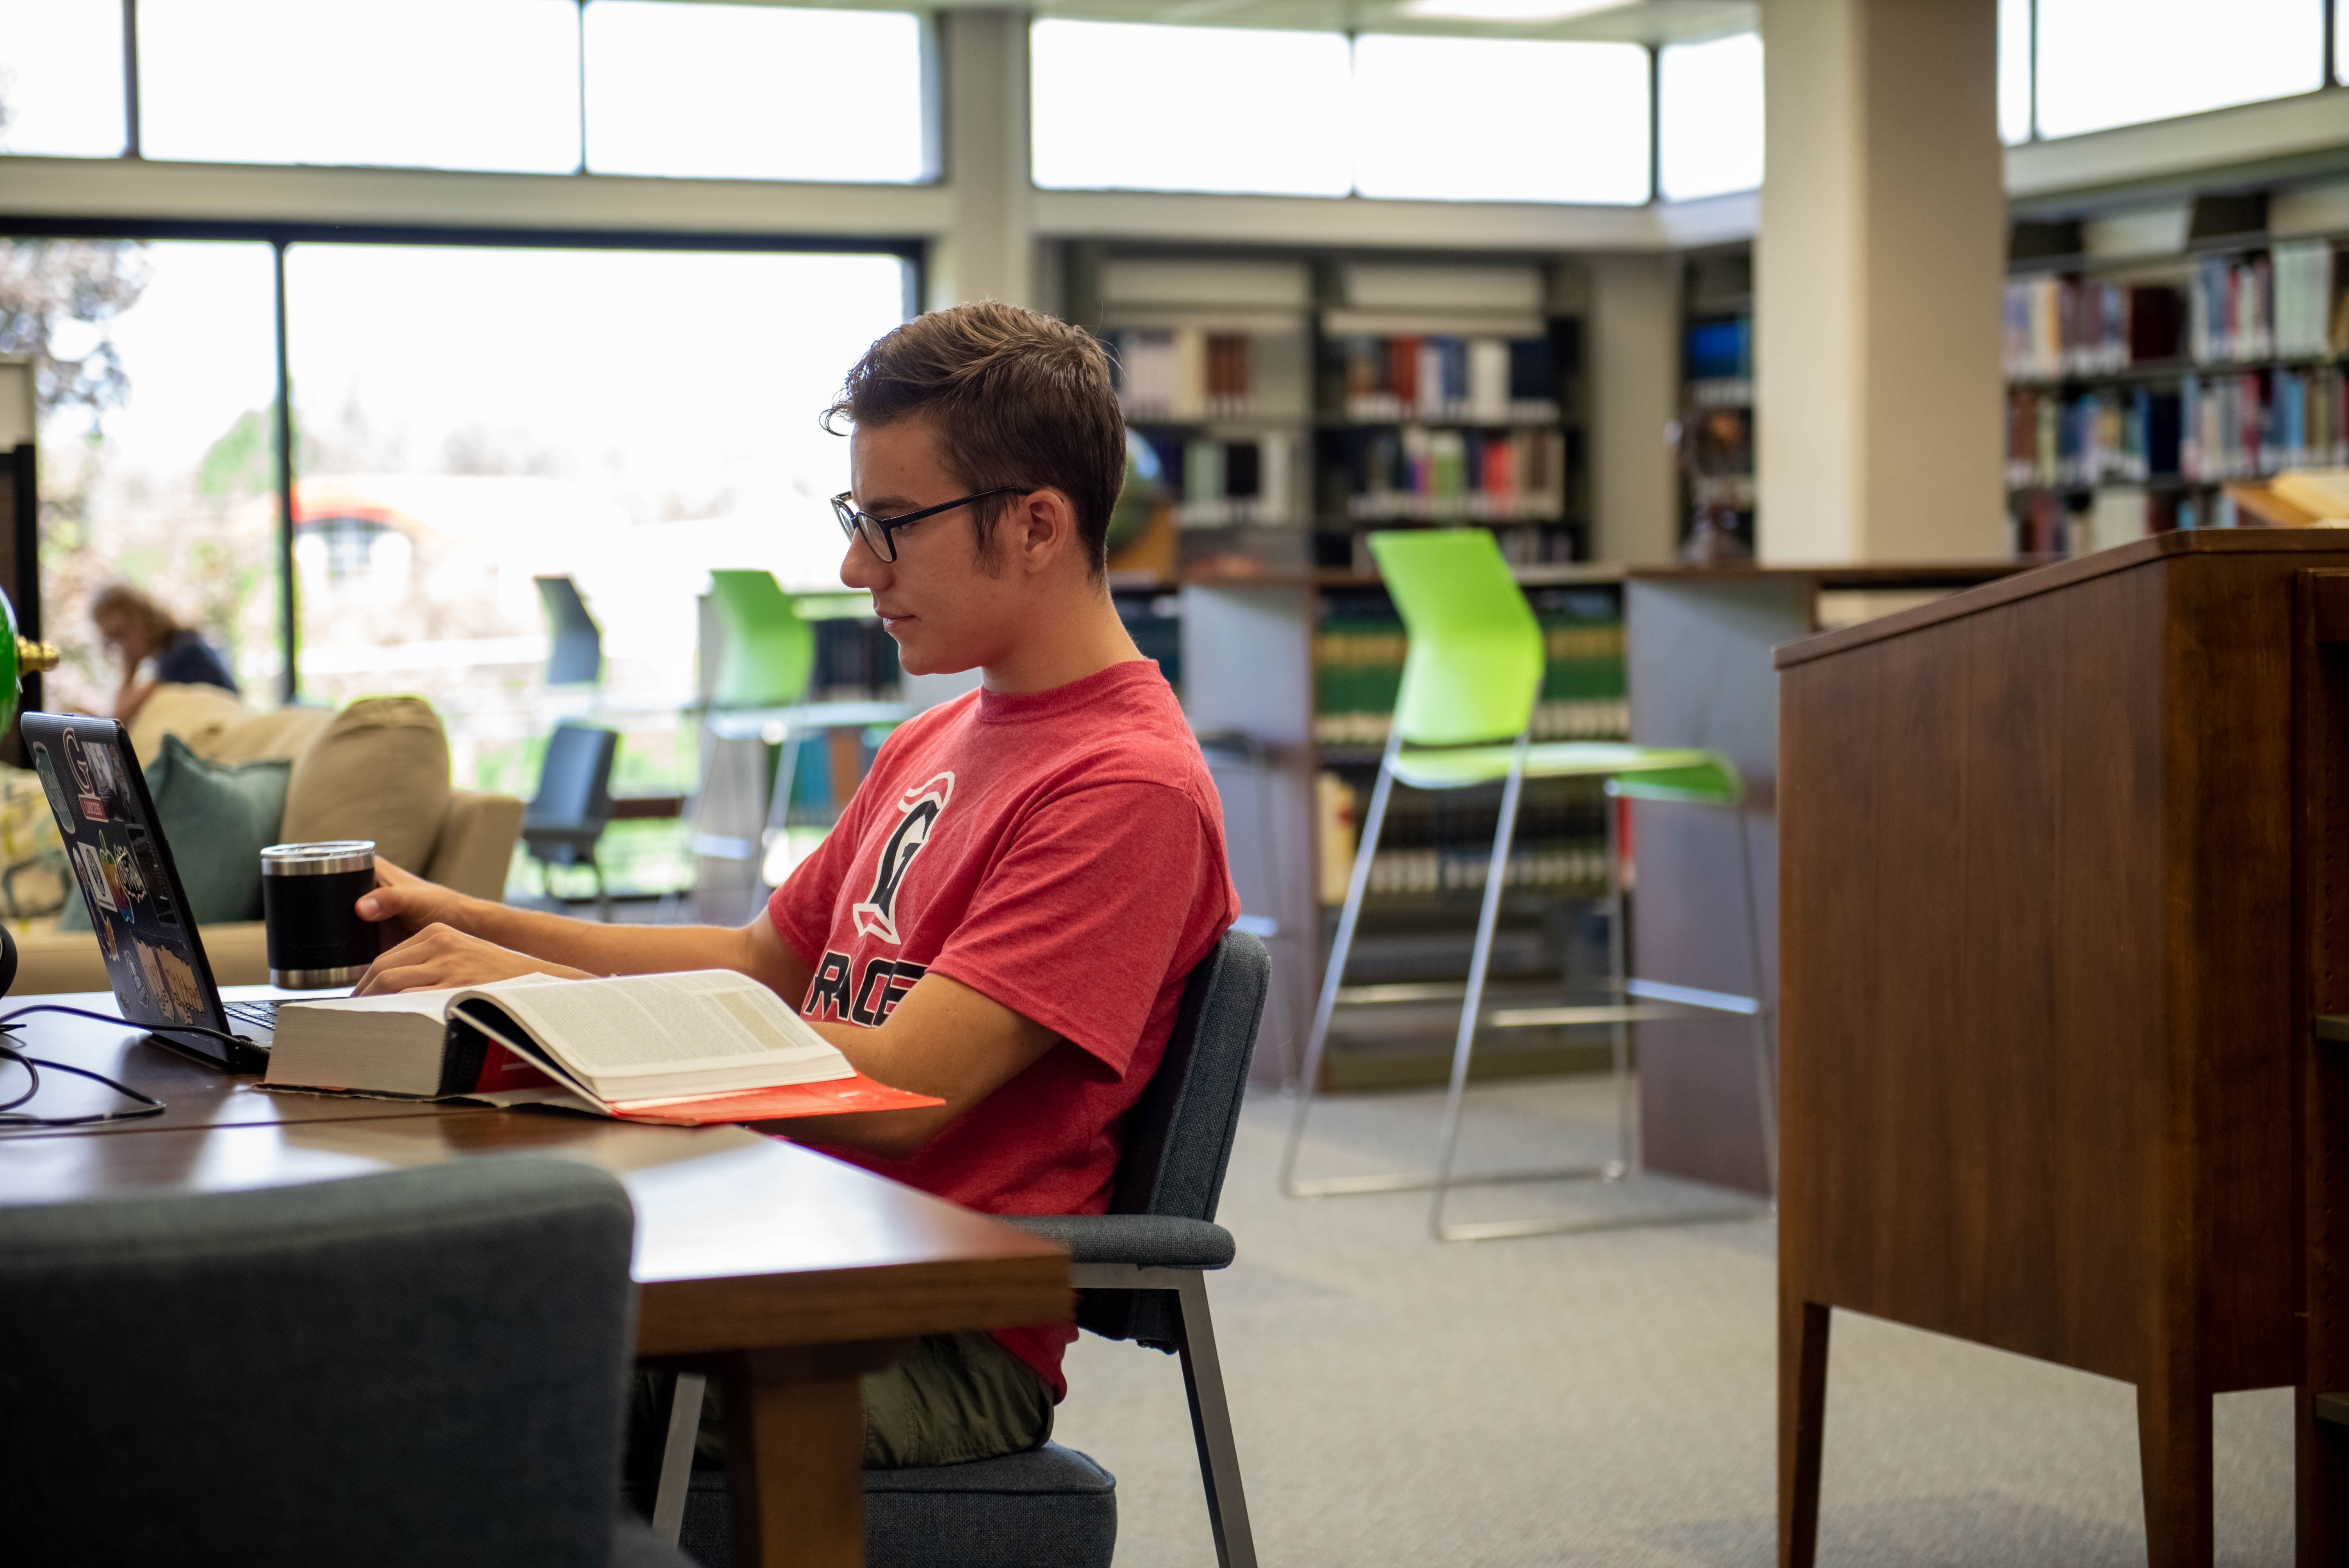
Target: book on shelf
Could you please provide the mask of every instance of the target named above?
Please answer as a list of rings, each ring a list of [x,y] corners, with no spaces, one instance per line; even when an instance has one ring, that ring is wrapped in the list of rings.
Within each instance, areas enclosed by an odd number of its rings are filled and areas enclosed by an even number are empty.
[[[1561,518],[1566,505],[1567,439],[1562,430],[1526,429],[1503,432],[1406,425],[1392,429],[1355,432],[1350,444],[1347,514],[1355,521],[1516,521]]]
[[[2013,379],[2047,380],[2114,373],[2134,366],[2171,362],[2183,353],[2181,294],[2169,285],[2048,274],[2009,281],[2004,291],[2004,374]]]
[[[2342,372],[2335,366],[2189,377],[2181,386],[2183,421],[2179,469],[2185,480],[2205,482],[2258,477],[2284,469],[2331,466],[2349,458],[2348,401],[2344,400]]]
[[[1506,338],[1483,335],[1381,335],[1354,334],[1334,340],[1342,362],[1345,417],[1361,422],[1431,420],[1491,425],[1554,423],[1558,418],[1555,356],[1547,337]]]
[[[1185,421],[1252,418],[1256,410],[1249,335],[1190,327],[1161,329],[1121,329],[1108,334],[1118,389],[1128,419],[1155,418]]]
[[[1285,526],[1298,521],[1297,435],[1278,430],[1235,438],[1159,428],[1142,432],[1158,456],[1163,479],[1170,492],[1177,527]]]
[[[1366,894],[1374,899],[1408,899],[1481,891],[1488,875],[1497,807],[1426,792],[1392,791],[1384,823],[1367,873]],[[1606,798],[1596,780],[1531,780],[1522,797],[1503,886],[1547,892],[1595,891],[1606,882]],[[1336,771],[1325,770],[1316,779],[1324,860],[1319,882],[1320,903],[1331,906],[1344,902],[1352,869],[1356,818],[1361,804],[1352,785]]]
[[[1684,377],[1687,400],[1700,407],[1750,407],[1753,404],[1752,318],[1742,313],[1734,316],[1692,320],[1684,332]]]
[[[576,980],[529,975],[478,986],[287,1004],[281,1007],[265,1088],[430,1099],[462,1098],[549,1105],[629,1119],[693,1125],[934,1106],[943,1101],[883,1086],[864,1077],[764,985],[731,970]]]
[[[1535,589],[1528,593],[1543,633],[1545,673],[1530,728],[1536,740],[1619,739],[1628,734],[1623,628],[1619,608],[1609,593],[1575,589]],[[1391,727],[1409,640],[1384,597],[1351,602],[1334,595],[1326,599],[1313,645],[1316,706],[1315,739],[1323,745],[1383,745]]]

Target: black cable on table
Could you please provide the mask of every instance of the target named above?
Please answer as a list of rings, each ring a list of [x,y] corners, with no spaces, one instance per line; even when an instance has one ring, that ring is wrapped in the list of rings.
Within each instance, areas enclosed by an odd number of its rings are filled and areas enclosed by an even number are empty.
[[[167,1104],[96,1071],[66,1063],[31,1057],[12,1041],[0,1040],[0,1057],[24,1066],[30,1079],[26,1092],[0,1106],[0,1130],[35,1128],[67,1128],[139,1119],[162,1113]],[[38,1092],[40,1068],[78,1076],[97,1082],[137,1104],[134,1109],[70,1117],[45,1117],[16,1111]],[[153,1026],[88,1010],[52,1004],[38,1004],[21,1007],[0,1017],[0,1032],[14,1031],[19,1019],[36,1013],[54,1013],[162,1033],[187,1033],[209,1037],[233,1045],[243,1043],[238,1037],[204,1026],[179,1025]]]

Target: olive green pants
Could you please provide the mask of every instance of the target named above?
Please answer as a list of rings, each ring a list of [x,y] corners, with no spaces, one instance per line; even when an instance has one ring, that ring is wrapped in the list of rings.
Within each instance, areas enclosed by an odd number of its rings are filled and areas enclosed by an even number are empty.
[[[1032,1449],[1049,1439],[1054,1420],[1050,1390],[1034,1372],[985,1333],[923,1336],[899,1364],[862,1379],[865,1425],[864,1464],[868,1469],[914,1468],[968,1462]],[[667,1375],[640,1372],[636,1382],[637,1441],[657,1454],[662,1415],[667,1404]],[[713,1381],[707,1389],[696,1446],[697,1463],[722,1463],[725,1455],[720,1390]]]

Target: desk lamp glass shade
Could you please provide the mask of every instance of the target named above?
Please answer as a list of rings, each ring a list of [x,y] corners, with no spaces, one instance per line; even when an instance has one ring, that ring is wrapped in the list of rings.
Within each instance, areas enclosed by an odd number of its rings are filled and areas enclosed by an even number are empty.
[[[26,676],[56,670],[61,659],[56,645],[29,640],[19,635],[13,602],[0,591],[0,618],[5,618],[5,626],[0,626],[0,734],[14,725],[16,718],[20,680]]]

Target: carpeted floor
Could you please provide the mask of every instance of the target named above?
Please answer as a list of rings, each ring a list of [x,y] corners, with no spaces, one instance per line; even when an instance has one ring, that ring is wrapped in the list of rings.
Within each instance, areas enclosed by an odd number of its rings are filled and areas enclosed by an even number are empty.
[[[1220,1216],[1239,1240],[1240,1260],[1211,1284],[1258,1553],[1268,1568],[1316,1565],[1567,1564],[1764,1568],[1774,1554],[1775,1228],[1765,1220],[1446,1246],[1427,1238],[1424,1194],[1290,1202],[1274,1191],[1285,1106],[1266,1096],[1247,1108]],[[2122,1384],[1839,1313],[1831,1363],[1821,1563],[1842,1568],[2144,1563],[2132,1390]],[[1071,1352],[1058,1439],[1093,1455],[1119,1477],[1122,1568],[1213,1564],[1178,1366],[1172,1357],[1087,1337]],[[2292,1559],[2290,1397],[2269,1391],[2220,1398],[2217,1408],[2219,1562],[2281,1565]],[[1494,1164],[1604,1154],[1612,1100],[1603,1082],[1479,1088],[1467,1148]],[[1427,1158],[1437,1098],[1414,1092],[1334,1101],[1307,1146],[1311,1172],[1363,1170]],[[1541,1204],[1699,1202],[1720,1195],[1653,1184],[1642,1191],[1485,1188],[1459,1217],[1495,1217]]]

